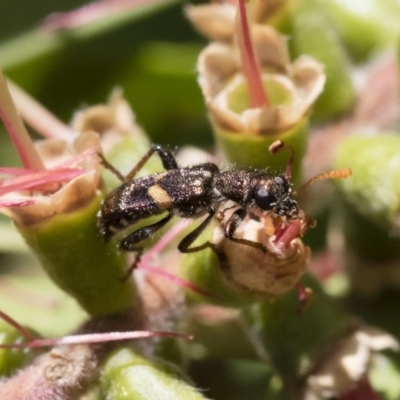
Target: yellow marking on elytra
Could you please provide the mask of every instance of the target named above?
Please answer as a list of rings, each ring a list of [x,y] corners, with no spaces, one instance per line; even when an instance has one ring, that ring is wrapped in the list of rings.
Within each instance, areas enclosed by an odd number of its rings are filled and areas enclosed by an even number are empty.
[[[172,207],[173,206],[173,202],[170,197],[168,193],[162,187],[158,185],[153,185],[148,189],[148,193],[153,199],[157,205],[160,209],[167,209]]]

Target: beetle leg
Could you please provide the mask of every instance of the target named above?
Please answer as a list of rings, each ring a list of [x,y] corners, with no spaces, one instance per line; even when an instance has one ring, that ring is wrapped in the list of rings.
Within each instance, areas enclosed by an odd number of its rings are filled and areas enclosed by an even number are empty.
[[[160,158],[164,168],[167,170],[175,169],[179,168],[175,159],[175,158],[170,150],[160,145],[154,145],[141,159],[125,177],[125,182],[131,181],[140,170],[155,152],[158,154]]]
[[[140,247],[140,248],[135,249],[136,252],[134,261],[133,261],[131,265],[128,269],[125,274],[121,279],[122,283],[125,283],[127,279],[131,276],[132,272],[137,268],[139,262],[140,262],[143,252],[143,248]]]
[[[120,249],[126,251],[137,251],[138,249],[133,247],[138,243],[149,237],[163,227],[173,216],[171,211],[167,216],[153,224],[143,227],[131,233],[120,242]]]
[[[125,177],[113,166],[107,161],[102,153],[97,153],[100,159],[103,166],[114,174],[117,178],[123,182],[128,182],[132,180],[138,172],[142,169],[145,164],[154,153],[158,154],[164,167],[166,170],[177,169],[178,167],[177,163],[172,153],[166,148],[160,145],[154,145],[140,160]]]
[[[200,251],[208,247],[214,249],[214,245],[208,241],[197,247],[189,248],[189,247],[198,237],[210,222],[212,218],[213,218],[215,214],[215,210],[210,210],[208,215],[201,224],[186,236],[182,239],[178,246],[178,250],[183,253],[190,253]]]
[[[239,209],[233,213],[225,225],[224,230],[225,237],[233,242],[246,245],[262,251],[263,253],[267,252],[266,248],[260,243],[252,241],[245,239],[237,238],[233,236],[235,231],[243,221],[247,213],[244,209]]]
[[[219,168],[215,164],[211,163],[204,163],[202,164],[196,165],[191,167],[192,170],[195,170],[208,171],[214,174],[219,172]]]

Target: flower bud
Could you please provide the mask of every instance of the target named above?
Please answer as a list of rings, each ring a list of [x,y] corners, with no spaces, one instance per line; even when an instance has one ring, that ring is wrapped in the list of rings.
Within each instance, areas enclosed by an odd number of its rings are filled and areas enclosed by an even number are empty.
[[[113,353],[105,363],[101,379],[101,384],[106,398],[110,400],[118,400],[124,398],[135,400],[143,400],[159,398],[165,399],[169,398],[179,400],[206,400],[202,394],[176,375],[176,369],[173,374],[165,368],[166,367],[151,361],[146,360],[139,356],[131,348],[121,348]]]

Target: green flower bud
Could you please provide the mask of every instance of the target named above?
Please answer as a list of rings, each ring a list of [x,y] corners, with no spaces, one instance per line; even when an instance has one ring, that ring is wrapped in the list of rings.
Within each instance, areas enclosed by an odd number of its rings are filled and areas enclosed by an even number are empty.
[[[377,49],[395,45],[400,29],[398,22],[400,17],[400,7],[398,1],[388,0],[366,0],[359,4],[355,2],[349,2],[338,0],[320,1],[320,7],[324,9],[329,15],[339,34],[342,38],[345,45],[349,50],[352,57],[359,61],[364,59]]]
[[[306,150],[308,135],[308,116],[306,116],[294,126],[286,131],[267,135],[254,135],[250,133],[244,133],[240,134],[215,127],[216,139],[219,147],[230,161],[239,168],[251,167],[260,169],[267,168],[273,173],[282,172],[287,165],[290,155],[287,151],[282,151],[275,154],[268,153],[268,148],[275,140],[282,140],[286,146],[290,146],[294,149],[295,153],[292,171],[292,181],[297,184],[301,178],[301,168],[302,160]]]
[[[355,100],[355,93],[352,83],[350,73],[350,67],[346,53],[342,46],[338,35],[332,26],[328,18],[320,9],[326,5],[319,7],[317,0],[306,0],[300,2],[292,11],[291,29],[290,33],[291,37],[291,46],[295,55],[308,54],[314,57],[323,64],[326,77],[326,84],[323,92],[317,101],[315,105],[313,116],[319,120],[326,120],[346,111],[351,107]]]
[[[271,27],[255,23],[245,24],[236,22],[246,20],[245,8],[239,3],[238,8],[228,4],[223,5],[215,4],[187,8],[187,14],[198,30],[215,41],[202,51],[198,59],[199,83],[203,93],[216,138],[217,143],[229,161],[241,167],[267,168],[281,170],[286,166],[288,158],[283,155],[271,157],[266,150],[270,144],[279,139],[292,147],[296,154],[294,172],[294,181],[299,180],[301,160],[305,150],[307,139],[307,123],[311,108],[324,86],[325,76],[321,65],[310,57],[303,56],[291,63],[289,57],[286,40]],[[250,13],[257,20],[263,18],[269,11],[262,6]],[[237,56],[238,50],[241,55],[241,63]],[[235,19],[236,12],[241,16]]]
[[[400,171],[400,138],[398,134],[381,134],[375,137],[359,136],[351,136],[344,140],[338,150],[336,160],[336,167],[350,166],[354,172],[351,179],[338,181],[337,183],[347,199],[357,211],[382,227],[388,228],[395,232],[400,233],[400,198],[399,193]]]
[[[107,360],[104,366],[101,379],[101,384],[105,397],[109,400],[146,400],[150,399],[199,400],[205,400],[206,398],[177,375],[166,370],[165,366],[160,366],[160,364],[146,360],[140,356],[131,349],[126,348],[122,348],[113,353]]]
[[[125,255],[119,253],[113,241],[106,243],[100,235],[96,226],[96,215],[100,206],[101,197],[97,196],[88,204],[73,212],[58,215],[40,224],[31,226],[17,226],[19,231],[41,262],[46,271],[56,284],[75,298],[86,311],[93,315],[102,315],[121,312],[131,307],[134,291],[132,281],[121,281],[126,272]]]
[[[304,246],[299,238],[301,227],[300,221],[294,221],[290,227],[297,227],[286,243],[281,242],[274,236],[277,232],[271,217],[265,216],[260,221],[248,220],[243,222],[235,233],[235,237],[260,244],[265,248],[265,252],[248,245],[241,245],[226,238],[219,228],[215,228],[213,242],[215,250],[208,250],[182,256],[181,276],[199,288],[211,294],[208,298],[203,295],[200,299],[198,294],[188,290],[188,294],[191,299],[220,303],[229,307],[240,307],[259,300],[274,299],[293,289],[304,273],[310,257],[310,249]]]

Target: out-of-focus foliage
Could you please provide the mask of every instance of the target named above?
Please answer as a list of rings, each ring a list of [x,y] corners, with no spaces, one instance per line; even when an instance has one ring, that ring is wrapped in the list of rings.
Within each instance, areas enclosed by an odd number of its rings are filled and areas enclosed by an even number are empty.
[[[69,120],[75,110],[81,106],[103,102],[114,86],[121,86],[136,113],[139,123],[151,134],[155,141],[173,144],[196,143],[205,145],[211,142],[210,129],[207,125],[203,102],[194,73],[197,54],[201,46],[201,41],[182,15],[182,4],[174,0],[161,2],[129,12],[127,16],[112,19],[94,29],[81,28],[74,32],[50,34],[38,32],[40,19],[55,11],[71,10],[81,2],[67,1],[57,5],[61,9],[54,9],[54,4],[44,2],[40,5],[19,0],[14,2],[5,2],[0,5],[0,19],[8,22],[2,23],[0,49],[1,66],[8,76],[65,121]],[[19,27],[14,26],[10,21],[18,21]]]

